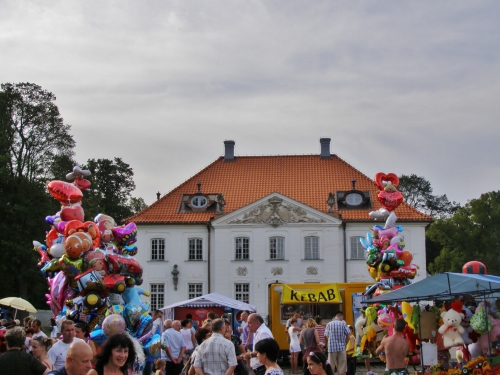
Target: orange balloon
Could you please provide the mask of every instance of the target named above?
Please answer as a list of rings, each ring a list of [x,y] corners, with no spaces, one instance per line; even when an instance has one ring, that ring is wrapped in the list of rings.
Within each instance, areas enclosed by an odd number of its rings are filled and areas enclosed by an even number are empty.
[[[409,266],[411,263],[413,259],[412,253],[408,250],[404,250],[399,257],[399,259],[404,261],[405,266]]]

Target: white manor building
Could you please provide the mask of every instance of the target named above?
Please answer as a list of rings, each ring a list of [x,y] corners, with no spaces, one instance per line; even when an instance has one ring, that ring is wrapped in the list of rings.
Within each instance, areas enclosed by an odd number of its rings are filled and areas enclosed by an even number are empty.
[[[321,138],[321,155],[249,156],[234,156],[234,141],[225,141],[225,154],[144,210],[127,220],[136,222],[138,229],[138,260],[144,267],[143,288],[151,293],[151,310],[180,301],[215,292],[255,305],[260,313],[265,316],[268,310],[268,286],[273,283],[313,283],[374,282],[368,273],[365,261],[365,251],[359,240],[376,224],[385,225],[367,215],[381,207],[377,199],[378,189],[372,180],[335,155],[330,153],[330,138]],[[402,225],[406,248],[414,253],[413,263],[420,266],[417,280],[426,276],[425,229],[431,219],[403,202],[395,211],[398,218],[397,224]]]

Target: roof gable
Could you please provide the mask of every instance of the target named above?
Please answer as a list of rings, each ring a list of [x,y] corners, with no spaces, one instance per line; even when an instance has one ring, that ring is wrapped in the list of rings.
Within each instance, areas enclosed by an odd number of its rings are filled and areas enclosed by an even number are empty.
[[[373,211],[381,207],[376,197],[379,191],[374,181],[334,154],[331,159],[321,159],[316,155],[287,155],[283,156],[238,156],[234,161],[226,162],[222,156],[141,212],[127,219],[138,224],[193,223],[208,223],[217,215],[213,212],[179,213],[180,201],[185,194],[193,194],[198,190],[197,183],[201,182],[203,192],[209,192],[213,194],[223,194],[226,202],[223,214],[228,214],[247,206],[272,194],[277,193],[294,201],[326,214],[328,210],[327,199],[330,192],[352,190],[352,179],[356,180],[356,189],[369,192]],[[419,221],[430,222],[432,218],[420,212],[403,202],[395,211],[400,222],[409,221]],[[371,210],[339,210],[334,206],[334,210],[345,221],[373,221],[368,214]]]
[[[305,224],[330,224],[340,225],[341,221],[333,216],[320,212],[300,203],[278,193],[273,193],[231,213],[223,216],[212,221],[212,225],[215,227],[226,225],[269,225],[275,227],[286,225],[300,224],[302,226]]]

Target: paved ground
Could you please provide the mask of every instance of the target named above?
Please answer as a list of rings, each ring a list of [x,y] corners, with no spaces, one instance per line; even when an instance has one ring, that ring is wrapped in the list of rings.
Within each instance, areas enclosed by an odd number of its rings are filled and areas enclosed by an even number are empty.
[[[381,362],[374,362],[376,363],[371,363],[371,371],[376,375],[383,375],[383,374],[385,370],[385,363]],[[365,363],[358,363],[356,370],[356,375],[365,375],[367,374],[367,370],[364,364]],[[285,375],[292,375],[291,373],[291,369],[287,366],[283,366],[282,368],[284,372]],[[410,374],[413,373],[412,369],[409,370]]]

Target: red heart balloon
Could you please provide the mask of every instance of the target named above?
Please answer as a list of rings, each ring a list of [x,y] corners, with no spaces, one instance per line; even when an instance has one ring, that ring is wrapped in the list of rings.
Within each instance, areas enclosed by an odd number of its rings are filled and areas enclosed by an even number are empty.
[[[74,180],[74,184],[78,189],[82,190],[82,191],[87,189],[90,188],[91,184],[90,181],[86,180],[82,178],[75,178]]]
[[[79,202],[82,200],[83,195],[80,189],[78,189],[75,185],[66,182],[55,180],[48,183],[47,187],[49,191],[52,196],[63,204],[71,204]]]
[[[383,190],[378,193],[377,197],[381,205],[389,211],[393,211],[395,209],[402,203],[403,199],[403,195],[398,191],[385,191]]]
[[[74,205],[76,206],[66,206],[62,207],[60,213],[60,217],[62,221],[68,221],[77,220],[81,222],[85,221],[84,220],[84,212],[83,208],[79,205]]]
[[[384,190],[385,186],[382,182],[389,182],[397,188],[399,185],[399,179],[397,175],[393,173],[386,174],[381,172],[380,172],[375,175],[375,183],[379,190]]]

